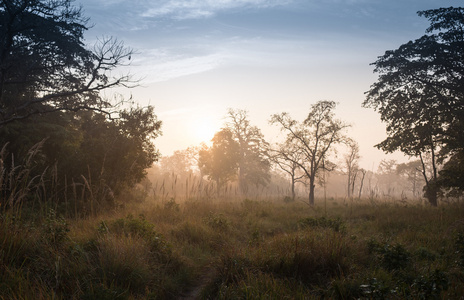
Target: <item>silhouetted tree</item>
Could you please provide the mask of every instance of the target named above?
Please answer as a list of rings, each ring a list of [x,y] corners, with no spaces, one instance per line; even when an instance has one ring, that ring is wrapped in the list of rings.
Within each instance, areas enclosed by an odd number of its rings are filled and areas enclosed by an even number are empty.
[[[464,71],[464,40],[464,9],[450,7],[417,12],[419,16],[426,17],[430,23],[425,35],[420,38],[402,45],[396,50],[387,51],[373,63],[375,67],[375,72],[379,73],[379,78],[371,87],[363,104],[366,107],[372,107],[380,113],[382,121],[387,123],[387,139],[376,146],[387,152],[399,150],[408,155],[419,157],[422,161],[424,178],[426,182],[426,197],[433,206],[437,205],[438,186],[436,183],[438,174],[437,169],[437,163],[446,159],[448,155],[462,152],[464,148],[464,83],[463,79]],[[425,177],[425,169],[424,156],[427,152],[430,156],[433,171],[431,178]]]
[[[233,139],[238,143],[239,147],[238,174],[238,180],[240,191],[246,195],[248,185],[251,184],[256,186],[261,185],[266,185],[270,179],[270,164],[267,153],[268,144],[264,139],[263,135],[258,127],[251,125],[246,111],[229,109],[228,114],[228,122],[226,123],[226,127],[232,134]]]
[[[464,152],[462,151],[456,153],[444,164],[443,168],[439,172],[439,176],[437,180],[437,184],[442,188],[443,188],[446,195],[453,197],[461,197],[464,192]]]
[[[342,131],[349,126],[337,119],[335,119],[333,111],[336,107],[336,103],[332,101],[320,101],[310,107],[311,109],[306,119],[301,123],[291,118],[288,113],[274,114],[271,119],[271,123],[280,125],[282,131],[287,132],[287,141],[298,145],[297,151],[303,155],[303,160],[294,160],[305,174],[309,182],[309,204],[314,205],[314,193],[316,181],[319,172],[325,168],[330,170],[333,164],[328,161],[328,157],[335,144],[344,143],[348,140]]]
[[[93,49],[87,49],[83,42],[83,34],[87,27],[88,19],[82,16],[81,9],[72,5],[72,0],[1,0],[0,5],[0,126],[35,115],[58,111],[68,111],[91,110],[110,113],[111,103],[100,96],[99,92],[110,87],[126,86],[133,83],[129,75],[113,76],[115,68],[129,61],[132,51],[124,47],[122,43],[112,38],[105,38],[98,42]]]
[[[159,154],[154,145],[154,140],[160,133],[161,122],[157,118],[152,107],[142,108],[136,107],[121,111],[117,119],[108,119],[106,115],[90,111],[83,111],[75,113],[63,112],[57,112],[40,116],[36,116],[7,124],[0,128],[0,145],[6,145],[7,152],[12,153],[7,160],[1,161],[7,166],[12,166],[15,161],[22,161],[27,157],[29,149],[42,140],[40,152],[34,159],[31,176],[43,176],[46,170],[54,169],[53,181],[46,177],[45,182],[54,186],[43,186],[44,192],[54,191],[53,199],[57,201],[63,201],[67,199],[82,200],[87,198],[85,194],[92,193],[91,197],[96,197],[101,204],[105,201],[112,201],[122,190],[132,187],[143,179],[146,174],[146,170],[158,159]],[[76,198],[76,186],[81,187],[78,195],[84,195]],[[77,203],[78,209],[82,208],[81,203]],[[48,201],[47,197],[42,201]]]

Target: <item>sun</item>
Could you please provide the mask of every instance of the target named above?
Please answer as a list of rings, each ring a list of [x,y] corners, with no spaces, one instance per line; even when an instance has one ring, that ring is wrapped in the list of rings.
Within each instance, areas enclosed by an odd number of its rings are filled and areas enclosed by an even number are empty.
[[[209,143],[218,129],[215,123],[210,119],[201,119],[196,122],[195,123],[193,130],[196,138],[200,143],[202,142]]]

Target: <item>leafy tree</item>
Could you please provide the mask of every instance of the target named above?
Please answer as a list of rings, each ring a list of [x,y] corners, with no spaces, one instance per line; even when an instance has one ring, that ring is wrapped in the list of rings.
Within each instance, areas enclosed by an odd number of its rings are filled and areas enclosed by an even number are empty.
[[[72,5],[72,0],[1,0],[0,5],[0,126],[35,115],[58,111],[78,111],[84,109],[110,113],[111,104],[100,96],[99,92],[110,87],[127,86],[133,83],[129,75],[113,76],[115,68],[125,64],[131,58],[132,50],[125,48],[122,43],[112,38],[104,38],[91,49],[87,49],[83,42],[83,34],[87,28],[88,19],[82,16],[81,8]]]
[[[233,139],[233,134],[229,129],[225,128],[215,134],[212,140],[213,144],[209,148],[204,144],[204,148],[199,151],[199,167],[202,171],[202,174],[206,174],[210,179],[216,181],[217,193],[219,194],[224,184],[233,179],[236,178],[239,165],[240,151],[240,145]]]
[[[42,201],[52,200],[59,202],[75,199],[77,209],[84,209],[84,204],[79,201],[94,197],[102,204],[103,200],[110,203],[124,189],[132,187],[143,179],[146,174],[146,169],[152,165],[159,155],[152,141],[160,134],[161,122],[157,120],[152,107],[144,108],[137,107],[121,111],[119,119],[109,119],[105,115],[90,111],[82,111],[77,113],[61,112],[50,113],[42,116],[33,116],[23,120],[10,123],[0,127],[0,144],[5,145],[8,152],[13,154],[1,162],[8,166],[17,165],[17,162],[24,161],[29,155],[29,150],[36,144],[42,141],[39,155],[35,155],[31,164],[31,177],[43,177],[51,171],[54,173],[44,179]]]
[[[430,23],[425,35],[415,40],[402,45],[398,49],[387,51],[373,63],[375,72],[379,73],[379,78],[371,87],[363,104],[366,107],[372,107],[380,113],[382,121],[387,123],[387,138],[376,146],[387,152],[399,150],[408,155],[420,157],[424,169],[423,173],[426,181],[426,196],[432,205],[437,206],[437,164],[448,156],[464,150],[464,90],[463,86],[464,64],[462,57],[464,57],[464,9],[450,7],[421,11],[417,14],[428,19]],[[433,172],[431,178],[425,177],[425,164],[423,158],[426,153],[430,154]]]
[[[460,151],[455,154],[444,164],[443,169],[439,171],[439,177],[437,181],[437,184],[444,189],[447,194],[452,197],[460,197],[464,192],[464,152]]]
[[[191,156],[190,158],[190,153],[189,148],[185,150],[176,150],[173,154],[169,156],[165,156],[160,159],[160,164],[161,170],[165,173],[170,173],[178,175],[182,177],[187,177],[192,171],[191,167],[193,166]]]
[[[335,119],[333,111],[336,107],[336,103],[332,101],[320,101],[310,107],[311,109],[307,117],[303,122],[299,122],[291,118],[288,113],[274,114],[271,119],[271,123],[280,125],[282,130],[287,132],[287,141],[297,145],[297,151],[302,154],[303,160],[293,160],[301,169],[305,174],[309,182],[309,204],[314,205],[314,195],[316,179],[320,171],[326,169],[332,169],[333,164],[328,161],[328,157],[335,144],[344,143],[348,140],[342,131],[349,126],[337,119]]]
[[[251,125],[246,111],[229,109],[228,114],[229,120],[226,124],[226,127],[232,134],[233,139],[238,143],[239,147],[238,174],[238,179],[240,190],[241,192],[246,194],[249,183],[257,186],[260,185],[266,185],[270,179],[270,164],[267,153],[268,145],[264,138],[259,128]]]

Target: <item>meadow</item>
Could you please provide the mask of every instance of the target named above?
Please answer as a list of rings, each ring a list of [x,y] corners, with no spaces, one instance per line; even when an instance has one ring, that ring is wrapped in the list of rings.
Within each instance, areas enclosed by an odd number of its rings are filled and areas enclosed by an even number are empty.
[[[239,199],[232,200],[210,199],[194,199],[182,201],[137,197],[129,194],[119,200],[117,209],[82,218],[65,218],[49,207],[31,210],[25,206],[16,210],[2,210],[0,214],[0,299],[322,299],[459,299],[464,297],[464,205],[459,202],[442,203],[437,209],[417,202],[370,200],[316,199],[316,205],[311,207],[301,201]]]

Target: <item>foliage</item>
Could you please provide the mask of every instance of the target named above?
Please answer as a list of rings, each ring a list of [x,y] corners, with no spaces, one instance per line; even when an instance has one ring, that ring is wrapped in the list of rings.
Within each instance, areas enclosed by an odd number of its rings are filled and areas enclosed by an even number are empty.
[[[111,38],[103,39],[92,49],[88,49],[84,46],[83,33],[88,29],[87,25],[88,19],[82,16],[81,8],[72,5],[72,0],[44,1],[45,0],[27,1],[0,1],[0,8],[0,95],[0,126],[38,114],[60,111],[74,111],[85,110],[106,111],[113,106],[99,95],[99,91],[113,87],[131,85],[131,79],[129,75],[114,77],[111,72],[117,67],[125,64],[132,54],[132,50],[125,48],[122,43]]]
[[[370,240],[368,244],[368,248],[370,252],[376,254],[382,265],[382,266],[388,270],[397,270],[405,268],[409,266],[411,258],[411,254],[401,244],[391,245],[387,243],[383,245],[379,244],[374,240]]]
[[[463,204],[448,204],[439,210],[422,205],[400,206],[392,202],[373,205],[361,201],[353,203],[353,209],[339,204],[328,203],[327,214],[323,214],[319,204],[310,210],[306,205],[297,201],[285,204],[280,201],[265,201],[247,200],[240,202],[221,201],[220,205],[211,201],[178,202],[177,218],[165,218],[171,212],[158,202],[134,203],[114,212],[82,219],[68,219],[50,210],[36,211],[34,215],[21,214],[15,215],[8,210],[0,214],[0,295],[7,299],[35,298],[39,299],[170,299],[194,297],[205,299],[255,298],[338,299],[459,299],[464,296],[462,268],[458,266],[462,244],[462,234],[449,229],[461,224]],[[299,220],[310,220],[307,226],[301,226]],[[335,230],[343,226],[344,233]]]
[[[388,152],[399,150],[408,155],[422,157],[427,153],[431,155],[433,171],[431,178],[426,178],[427,194],[430,204],[437,206],[437,187],[433,184],[437,177],[436,165],[439,160],[444,160],[447,154],[463,149],[464,99],[462,84],[464,69],[462,58],[464,54],[464,34],[462,30],[464,23],[464,9],[449,7],[429,10],[418,12],[419,16],[426,17],[430,23],[425,35],[420,38],[402,45],[398,49],[388,51],[375,62],[375,72],[379,73],[379,78],[371,87],[363,104],[367,107],[372,107],[380,113],[382,121],[387,123],[387,138],[376,147]],[[441,149],[441,153],[436,152]]]
[[[464,149],[451,156],[449,160],[443,165],[443,168],[439,172],[439,176],[437,179],[437,184],[445,191],[447,196],[457,198],[463,195],[464,189]]]
[[[227,231],[230,225],[230,221],[222,214],[215,214],[211,211],[203,220],[205,224],[206,224],[212,228],[218,230],[223,231]]]
[[[223,129],[215,134],[212,140],[213,144],[210,148],[205,147],[199,151],[199,166],[203,174],[208,175],[208,177],[216,182],[218,194],[224,184],[236,177],[237,170],[239,166],[239,145],[233,138],[233,133],[227,129]]]
[[[457,260],[458,265],[464,268],[464,233],[459,231],[455,239],[455,245],[456,253],[458,256],[458,262]]]
[[[301,228],[309,227],[330,228],[334,230],[336,232],[340,232],[342,233],[346,231],[346,226],[343,221],[339,217],[335,218],[328,218],[324,216],[325,217],[315,218],[310,218],[312,217],[301,219],[298,223]]]
[[[91,112],[81,112],[76,114],[64,113],[54,113],[8,124],[0,128],[0,144],[4,145],[3,151],[2,168],[6,170],[16,170],[12,172],[3,172],[3,181],[12,176],[21,177],[9,182],[22,183],[23,195],[18,194],[22,188],[10,186],[7,190],[19,201],[24,198],[31,198],[33,188],[36,189],[36,200],[60,202],[71,200],[78,213],[92,212],[103,207],[89,207],[92,201],[102,206],[113,203],[115,196],[125,189],[133,186],[144,178],[146,171],[159,156],[158,152],[153,144],[153,140],[159,135],[161,122],[157,120],[152,107],[146,108],[131,108],[120,113],[120,118],[116,120],[109,120],[104,115]],[[21,131],[20,138],[16,138]],[[53,129],[50,134],[49,129]]]
[[[248,188],[250,186],[264,186],[268,184],[270,179],[270,164],[267,152],[268,144],[264,139],[263,135],[258,127],[251,125],[247,111],[243,110],[239,110],[229,109],[228,114],[229,121],[226,124],[226,128],[232,133],[232,137],[239,146],[238,169],[238,180],[240,191],[247,196]]]

